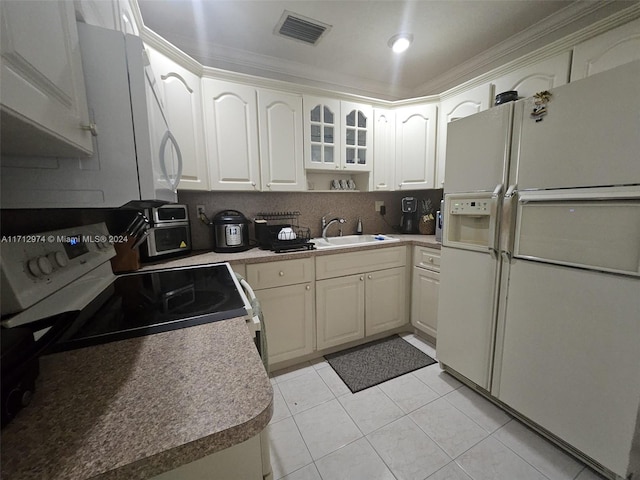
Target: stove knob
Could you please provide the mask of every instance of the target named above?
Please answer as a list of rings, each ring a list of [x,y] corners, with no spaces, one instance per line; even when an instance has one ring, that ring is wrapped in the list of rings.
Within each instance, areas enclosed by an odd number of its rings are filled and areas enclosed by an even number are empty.
[[[56,251],[58,252],[53,252],[47,255],[47,257],[49,260],[51,264],[58,268],[62,268],[66,266],[68,263],[67,257],[60,251]]]
[[[52,273],[53,269],[51,262],[44,255],[39,257],[35,257],[29,260],[27,265],[30,272],[33,276],[40,277]]]
[[[40,256],[42,257],[38,257],[37,262],[39,267],[43,274],[48,275],[52,273],[53,271],[53,266],[49,259],[44,256]]]

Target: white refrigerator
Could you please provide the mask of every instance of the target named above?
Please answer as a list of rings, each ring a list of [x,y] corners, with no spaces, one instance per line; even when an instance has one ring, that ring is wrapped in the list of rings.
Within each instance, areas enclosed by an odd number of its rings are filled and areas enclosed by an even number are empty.
[[[640,463],[635,456],[640,455],[640,159],[640,62],[636,62],[551,90],[551,98],[542,106],[532,98],[504,105],[450,123],[448,130],[443,239],[438,320],[437,357],[445,368],[509,407],[543,432],[611,478],[626,478]],[[546,107],[546,115],[540,115],[540,107]]]

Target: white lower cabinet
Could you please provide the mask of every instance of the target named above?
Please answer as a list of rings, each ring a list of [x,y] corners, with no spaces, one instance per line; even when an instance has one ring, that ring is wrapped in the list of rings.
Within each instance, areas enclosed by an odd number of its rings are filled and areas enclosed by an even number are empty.
[[[363,251],[316,257],[316,273],[317,349],[322,349],[336,346],[399,327],[407,323],[407,306],[406,251],[405,247],[394,247],[377,250]]]
[[[273,364],[312,353],[315,349],[314,304],[315,293],[314,282],[314,263],[312,258],[292,260],[247,265],[247,280],[253,288],[260,303],[264,317],[269,364]]]
[[[357,274],[343,277],[334,278],[317,282],[316,300],[317,304],[317,348],[321,349],[335,346],[363,338],[365,334],[365,292],[364,275]]]
[[[183,465],[173,470],[155,476],[150,480],[214,480],[218,479],[233,480],[263,480],[270,477],[271,469],[268,452],[268,440],[265,434],[261,433],[246,441],[202,458],[193,462]],[[264,452],[267,452],[266,461]]]
[[[411,322],[414,327],[436,339],[437,330],[437,320],[439,285],[440,281],[439,265],[440,253],[438,250],[415,246],[414,251],[411,304]]]

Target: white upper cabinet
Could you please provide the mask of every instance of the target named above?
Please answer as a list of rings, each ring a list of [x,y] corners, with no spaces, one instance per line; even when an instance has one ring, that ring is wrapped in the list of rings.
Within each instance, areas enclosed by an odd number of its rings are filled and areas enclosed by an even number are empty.
[[[334,170],[341,168],[341,132],[342,126],[339,100],[305,95],[303,99],[304,148],[305,168],[312,170]]]
[[[396,109],[396,180],[398,190],[406,190],[434,188],[435,161],[436,147],[436,136],[437,108],[435,104],[420,104]]]
[[[303,153],[302,96],[263,89],[258,89],[258,116],[260,144],[260,156],[262,187],[263,191],[293,191],[306,190],[306,180],[304,168]]]
[[[513,90],[518,91],[518,98],[525,98],[533,96],[535,93],[546,90],[566,84],[569,80],[571,60],[571,52],[565,52],[534,64],[523,67],[500,77],[492,82],[494,86],[494,95]]]
[[[385,191],[394,190],[395,178],[395,113],[393,110],[374,108],[373,155],[373,189],[376,191]]]
[[[438,141],[438,155],[435,188],[443,188],[445,179],[444,175],[445,171],[446,157],[447,128],[449,123],[456,120],[479,112],[488,109],[491,104],[490,100],[491,90],[489,84],[484,84],[449,97],[442,101],[440,105],[439,116]]]
[[[342,169],[349,171],[371,171],[372,167],[372,161],[373,113],[373,108],[369,105],[343,101],[341,103],[341,110],[343,126],[342,133]]]
[[[640,60],[640,18],[584,42],[574,47],[571,72],[571,81],[575,81],[635,60]]]
[[[92,136],[86,95],[73,1],[1,1],[0,10],[2,19],[0,44],[2,60],[0,70],[2,86],[1,108],[2,112],[2,151],[9,154],[51,156],[89,155],[93,153]]]
[[[169,126],[180,147],[182,158],[182,167],[179,190],[207,190],[208,186],[206,158],[204,152],[204,140],[201,87],[200,77],[182,67],[156,50],[146,46],[150,61],[160,93]]]
[[[205,124],[205,134],[210,185],[210,190],[237,190],[260,191],[259,151],[257,123],[257,104],[255,88],[244,85],[204,78],[202,82]]]

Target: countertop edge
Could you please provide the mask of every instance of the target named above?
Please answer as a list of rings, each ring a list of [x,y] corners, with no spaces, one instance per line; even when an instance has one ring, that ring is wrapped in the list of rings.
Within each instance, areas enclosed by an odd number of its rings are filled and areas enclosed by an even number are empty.
[[[435,240],[435,235],[411,235],[407,234],[399,235],[389,235],[400,240],[396,242],[385,242],[369,245],[348,246],[321,250],[316,249],[295,252],[277,253],[266,250],[261,250],[256,247],[242,252],[234,253],[217,253],[212,251],[196,252],[188,256],[167,259],[143,265],[139,271],[147,271],[168,268],[175,268],[225,262],[232,264],[253,264],[306,258],[343,253],[356,250],[360,251],[401,246],[422,246],[437,249],[441,249],[441,244]]]

